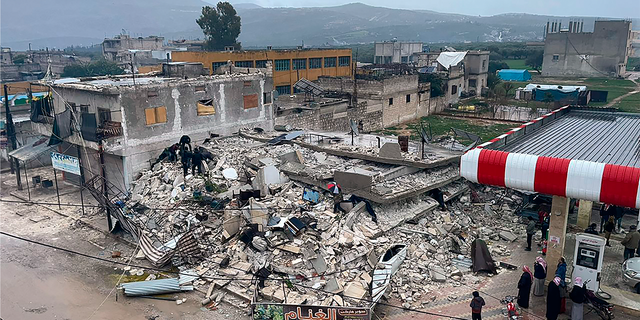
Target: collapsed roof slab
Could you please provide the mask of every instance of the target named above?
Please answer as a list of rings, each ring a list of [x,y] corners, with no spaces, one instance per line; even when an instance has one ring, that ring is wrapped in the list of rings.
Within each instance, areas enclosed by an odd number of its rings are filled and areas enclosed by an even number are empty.
[[[289,141],[282,141],[285,143],[293,143],[317,152],[323,152],[331,155],[351,158],[387,164],[420,168],[433,168],[446,165],[459,163],[462,152],[448,150],[437,146],[425,144],[425,159],[420,159],[417,154],[413,155],[405,153],[402,159],[381,157],[378,154],[379,148],[364,145],[352,146],[343,143],[331,144],[320,144],[307,137],[319,135],[315,133],[311,133],[301,139],[297,139]],[[253,134],[242,130],[239,134],[243,137],[263,142],[267,142],[281,133],[273,133]],[[339,140],[350,139],[349,134],[335,134],[331,133],[331,135],[323,134],[327,141],[330,140],[335,141]],[[389,141],[390,137],[381,137],[381,140]],[[378,136],[368,135],[374,138]],[[311,142],[307,141],[308,138]]]

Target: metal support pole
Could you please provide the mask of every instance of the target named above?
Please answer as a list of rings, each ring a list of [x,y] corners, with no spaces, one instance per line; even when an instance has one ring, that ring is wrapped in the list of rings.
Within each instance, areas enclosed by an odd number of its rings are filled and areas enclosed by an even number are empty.
[[[82,208],[82,212],[83,216],[85,215],[84,204],[83,195],[84,183],[85,185],[84,176],[84,171],[82,163],[81,156],[80,146],[77,146],[77,153],[80,166],[80,174],[81,172],[80,181],[80,195]]]
[[[7,135],[10,140],[11,144],[11,150],[17,150],[17,144],[14,124],[12,118],[11,111],[9,106],[8,93],[8,86],[4,84],[4,93],[5,107],[6,117]],[[15,157],[11,167],[13,172],[14,167],[16,171],[16,178],[18,190],[22,190],[22,186],[20,174],[20,167],[19,160]],[[9,159],[10,163],[12,161]]]
[[[102,184],[103,192],[105,199],[105,201],[109,201],[107,184],[107,180],[105,170],[104,152],[102,140],[101,138],[98,142],[98,147],[100,162],[101,170]],[[109,231],[111,231],[113,227],[113,224],[111,219],[110,210],[108,206],[105,208],[106,214]]]
[[[60,210],[61,210],[60,198],[58,184],[57,176],[57,172],[55,168],[53,168],[54,176],[55,185],[56,189],[58,205]]]
[[[23,165],[23,167],[25,171],[25,178],[27,186],[28,192],[28,197],[29,201],[31,201],[30,194],[30,187],[29,185],[27,172],[26,167],[26,162],[24,162]]]

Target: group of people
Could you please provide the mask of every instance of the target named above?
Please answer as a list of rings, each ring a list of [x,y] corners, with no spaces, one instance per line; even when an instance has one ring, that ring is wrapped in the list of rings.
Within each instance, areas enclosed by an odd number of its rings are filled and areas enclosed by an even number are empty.
[[[601,219],[600,224],[600,234],[604,231],[606,240],[606,246],[611,246],[610,241],[611,234],[615,232],[618,233],[622,232],[622,219],[624,215],[624,208],[613,205],[604,205],[604,203],[600,209],[600,215]],[[636,225],[631,225],[625,237],[621,242],[624,247],[623,261],[633,257],[637,254],[640,256],[640,230],[638,230]],[[584,231],[587,233],[598,235],[597,226],[594,222]]]
[[[197,169],[197,173],[202,174],[204,170],[204,161],[213,159],[212,154],[202,147],[191,148],[191,138],[187,135],[183,135],[178,143],[176,143],[164,149],[154,164],[154,165],[165,159],[171,162],[176,162],[179,158],[181,162],[184,176],[186,176],[190,167],[194,176]]]
[[[534,296],[543,296],[545,281],[547,274],[547,263],[543,257],[539,256],[535,259],[533,273],[529,266],[525,265],[521,268],[523,272],[518,283],[518,293],[517,304],[522,308],[529,308],[530,296],[533,286],[533,292]],[[558,261],[554,279],[549,284],[547,292],[547,310],[546,315],[548,320],[556,320],[558,316],[564,308],[564,301],[560,292],[566,291],[566,285],[565,281],[567,266],[565,258],[561,257]],[[476,290],[470,304],[472,311],[472,320],[480,320],[482,307],[486,303]],[[572,320],[582,320],[582,304],[585,300],[579,296],[578,291],[574,286],[575,295],[572,290],[571,298],[574,303],[574,310],[572,310]],[[582,282],[580,278],[576,278],[575,285],[582,288]]]

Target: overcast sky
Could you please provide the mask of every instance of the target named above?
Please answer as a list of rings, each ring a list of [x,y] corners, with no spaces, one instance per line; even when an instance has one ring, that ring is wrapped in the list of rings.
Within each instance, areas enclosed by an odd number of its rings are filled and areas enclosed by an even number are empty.
[[[348,0],[232,0],[231,3],[254,3],[266,7],[288,7],[331,6],[356,2],[360,2],[375,6],[406,9],[423,9],[449,13],[457,13],[471,15],[491,15],[505,13],[525,13],[546,15],[612,17],[617,18],[640,18],[640,0],[536,0],[532,1],[506,0],[403,0],[399,1],[377,0],[364,0],[360,1]],[[214,0],[206,0],[210,3]]]

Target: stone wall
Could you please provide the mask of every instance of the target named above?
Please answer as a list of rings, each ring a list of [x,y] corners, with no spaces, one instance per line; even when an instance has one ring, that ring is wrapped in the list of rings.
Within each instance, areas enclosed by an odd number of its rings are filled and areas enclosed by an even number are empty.
[[[382,118],[382,105],[370,105],[366,102],[360,102],[356,108],[349,108],[341,112],[340,106],[332,106],[324,108],[319,108],[298,113],[281,116],[275,118],[275,125],[290,125],[295,128],[310,130],[329,131],[350,131],[350,120],[353,119],[357,122],[363,121],[363,130],[366,132],[383,129]]]

